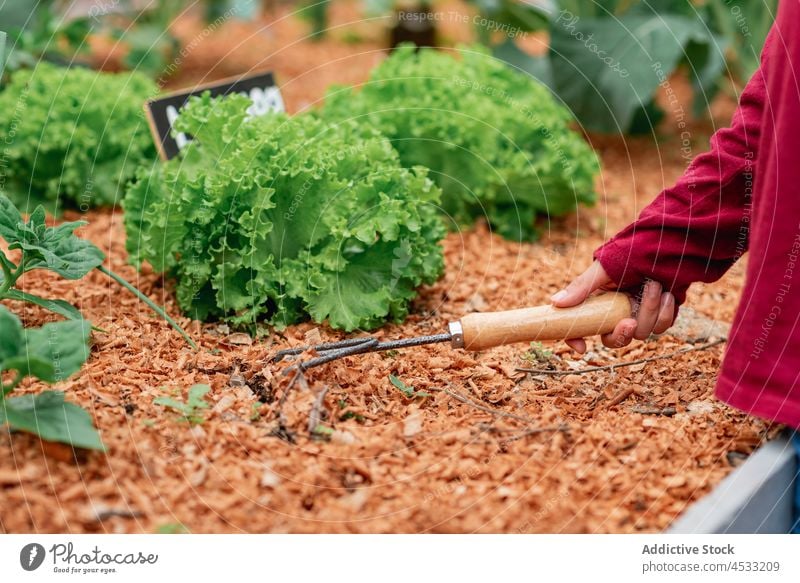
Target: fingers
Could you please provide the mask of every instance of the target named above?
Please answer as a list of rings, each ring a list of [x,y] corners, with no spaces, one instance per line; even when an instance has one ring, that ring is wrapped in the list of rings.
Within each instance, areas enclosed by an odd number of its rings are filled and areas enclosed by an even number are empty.
[[[570,339],[566,340],[566,344],[574,350],[580,354],[584,354],[587,350],[587,346],[586,341],[582,338],[577,338],[575,339]]]
[[[653,331],[659,316],[661,308],[660,302],[662,293],[662,288],[661,284],[652,280],[648,280],[644,286],[637,316],[637,325],[634,334],[634,338],[641,340],[648,338]]]
[[[604,345],[610,348],[620,348],[629,344],[633,338],[637,327],[637,321],[632,318],[625,318],[619,322],[615,328],[611,333],[600,336]]]
[[[675,298],[671,293],[666,292],[661,295],[660,302],[660,309],[659,314],[653,329],[654,333],[659,334],[663,333],[673,324],[675,315]]]
[[[551,298],[552,303],[557,307],[569,307],[577,305],[581,303],[594,291],[612,283],[611,280],[599,262],[595,261],[588,269],[577,277],[564,289],[556,293]]]
[[[661,283],[650,280],[644,286],[636,318],[627,318],[619,322],[612,332],[602,336],[603,345],[612,348],[627,346],[634,338],[645,341],[652,333],[661,334],[673,324],[676,298],[670,293],[664,292]],[[551,297],[552,304],[558,307],[570,307],[580,304],[598,289],[613,288],[613,283],[599,262],[595,261],[588,269],[573,280],[568,286]],[[585,339],[575,338],[566,341],[568,345],[581,354],[586,353],[587,347]]]

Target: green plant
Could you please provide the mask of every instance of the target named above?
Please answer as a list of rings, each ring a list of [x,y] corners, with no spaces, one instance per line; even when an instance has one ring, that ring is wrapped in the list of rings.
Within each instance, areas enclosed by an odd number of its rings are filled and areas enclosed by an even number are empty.
[[[173,26],[183,15],[198,9],[207,25],[206,34],[232,17],[250,19],[257,16],[258,0],[202,0],[188,3],[184,0],[161,0],[144,4],[130,0],[117,0],[117,7],[113,12],[106,14],[101,13],[102,30],[125,45],[127,49],[122,63],[127,69],[143,73],[153,78],[160,78],[175,74],[184,58],[180,54],[181,40],[173,30]]]
[[[6,46],[6,33],[0,30],[0,86],[2,86],[2,81],[5,68],[5,60],[6,52],[5,54]]]
[[[462,48],[460,59],[432,49],[415,50],[410,46],[402,46],[373,71],[363,89],[335,88],[329,92],[321,115],[325,120],[338,122],[353,119],[366,126],[378,128],[391,140],[405,167],[426,166],[443,191],[442,209],[452,222],[466,224],[483,215],[502,236],[513,239],[533,239],[536,233],[534,220],[537,215],[557,216],[572,211],[580,202],[591,203],[594,199],[593,179],[599,167],[596,156],[580,135],[570,129],[571,115],[555,101],[546,87],[512,70],[492,57],[481,47]]]
[[[177,297],[182,309],[201,320],[216,316],[237,324],[253,324],[262,318],[274,325],[287,325],[310,317],[347,330],[376,327],[387,319],[402,320],[419,285],[435,281],[444,267],[439,241],[444,233],[435,210],[440,194],[423,169],[404,170],[389,142],[372,130],[350,122],[330,126],[308,115],[272,114],[254,118],[247,117],[248,100],[243,95],[214,100],[207,95],[193,99],[176,121],[176,130],[190,133],[195,138],[178,158],[141,174],[124,199],[127,242],[131,260],[139,266],[145,259],[159,272],[168,271],[178,278]]]
[[[122,64],[129,70],[140,72],[153,78],[158,77],[163,74],[169,63],[174,62],[180,49],[180,41],[171,30],[175,20],[188,8],[183,0],[161,0],[149,3],[143,7],[132,0],[123,0],[118,13],[105,18],[107,33],[126,45],[127,51]]]
[[[333,0],[303,0],[296,14],[302,19],[307,21],[311,27],[311,34],[309,38],[314,41],[321,40],[326,36],[329,26],[330,8]],[[364,15],[369,18],[388,16],[395,10],[411,10],[428,9],[432,7],[434,0],[362,0],[362,7]]]
[[[301,5],[297,13],[298,16],[309,23],[311,27],[311,34],[309,38],[314,41],[322,40],[326,36],[329,23],[329,16],[330,0],[304,0]]]
[[[86,39],[92,30],[90,19],[83,17],[64,18],[62,12],[65,2],[51,2],[24,0],[5,0],[0,7],[0,22],[9,34],[11,48],[6,65],[9,74],[24,68],[33,68],[43,60],[63,65],[71,64],[78,56],[87,51]]]
[[[183,402],[168,396],[157,397],[152,403],[163,406],[173,410],[180,415],[180,421],[186,422],[192,425],[198,425],[205,421],[205,411],[209,406],[204,397],[210,390],[209,385],[199,384],[193,386],[188,390],[187,400]]]
[[[336,433],[334,429],[323,424],[319,424],[314,427],[313,432],[311,432],[313,436],[319,439],[325,440],[329,440],[334,433]]]
[[[707,17],[713,30],[724,38],[729,63],[737,77],[742,81],[748,80],[760,65],[760,53],[777,12],[778,0],[708,0],[706,4]]]
[[[102,266],[105,255],[93,244],[76,236],[73,232],[86,222],[66,222],[53,227],[47,227],[44,207],[38,206],[25,222],[21,214],[7,196],[0,195],[0,235],[8,244],[9,251],[20,250],[20,259],[16,264],[0,249],[0,300],[5,299],[23,301],[35,304],[72,320],[82,320],[82,314],[73,306],[62,299],[45,299],[19,289],[17,285],[22,275],[33,270],[42,269],[53,272],[69,280],[79,280],[95,268],[134,294],[180,333],[193,348],[197,347],[182,328],[158,306],[138,290],[118,275]]]
[[[258,16],[259,1],[255,0],[205,0],[204,14],[206,22],[213,22],[234,15],[238,18],[247,19],[254,19]]]
[[[45,440],[67,443],[76,447],[104,450],[104,447],[88,413],[78,406],[64,401],[64,393],[59,391],[46,391],[36,395],[29,394],[16,397],[7,396],[29,375],[47,383],[60,382],[78,371],[89,355],[88,341],[90,326],[86,321],[70,321],[47,324],[40,328],[24,329],[19,319],[4,307],[0,306],[0,397],[0,425],[7,425],[11,428],[36,434]],[[3,379],[4,373],[15,373],[7,383]]]
[[[551,350],[545,349],[541,342],[531,342],[529,350],[521,355],[520,358],[524,361],[532,365],[543,364],[547,364],[553,358],[553,353]]]
[[[391,384],[402,392],[407,398],[412,399],[419,397],[429,397],[432,395],[424,391],[417,391],[414,387],[407,384],[394,375],[390,374],[388,378]]]
[[[155,534],[189,534],[190,530],[184,525],[181,523],[178,522],[174,523],[167,523],[159,525],[156,529]]]
[[[495,36],[511,35],[536,31],[546,27],[549,20],[549,15],[554,9],[555,0],[538,0],[534,2],[526,2],[518,0],[467,0],[468,3],[475,6],[479,12],[479,16],[473,19],[478,38],[484,45],[491,45]]]
[[[33,70],[20,71],[14,75],[11,82],[0,95],[0,111],[4,112],[0,125],[0,140],[4,145],[5,192],[19,205],[31,210],[38,203],[46,204],[49,211],[54,212],[68,204],[87,210],[90,206],[114,204],[123,187],[133,176],[137,165],[155,159],[156,152],[142,113],[143,102],[156,93],[155,85],[142,75],[97,73],[87,69],[76,68],[66,69],[42,63]]]
[[[545,57],[532,57],[520,50],[513,35],[485,36],[495,55],[549,85],[574,113],[585,129],[606,133],[650,131],[664,115],[654,100],[659,85],[664,85],[679,67],[687,69],[694,91],[694,113],[699,114],[706,110],[717,90],[720,77],[730,70],[745,82],[758,65],[758,55],[775,13],[776,0],[709,0],[700,4],[681,0],[605,0],[593,2],[578,0],[561,0],[558,6],[547,3],[527,4],[527,11],[536,15],[522,31],[546,29],[550,37],[550,50]],[[505,28],[520,24],[502,11],[496,11],[495,16]],[[493,1],[474,0],[473,5],[497,4]],[[512,0],[504,0],[502,4],[520,4]]]

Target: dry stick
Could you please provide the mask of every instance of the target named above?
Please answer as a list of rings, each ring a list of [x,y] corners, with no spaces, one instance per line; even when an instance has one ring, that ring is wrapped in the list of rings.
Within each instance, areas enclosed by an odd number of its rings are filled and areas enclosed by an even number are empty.
[[[324,405],[324,399],[328,392],[329,388],[328,386],[324,386],[315,399],[309,417],[308,428],[308,432],[313,435],[315,432],[322,418],[322,412]]]
[[[462,403],[495,416],[517,420],[529,425],[534,425],[537,421],[531,418],[493,409],[472,401],[460,394],[443,388],[435,387],[428,387],[427,390],[439,391],[444,393]],[[542,427],[529,427],[530,434],[546,432],[569,431],[570,427],[564,423],[556,426]]]
[[[289,394],[296,383],[301,379],[305,387],[308,387],[302,369],[297,368],[295,373],[292,377],[290,381],[284,391],[279,400],[277,408],[277,412],[278,416],[282,416],[282,410],[285,403],[287,399]]]
[[[684,348],[665,354],[629,361],[600,366],[590,367],[573,370],[552,370],[525,368],[515,368],[516,371],[542,375],[560,376],[561,375],[580,374],[608,370],[661,360],[672,358],[678,355],[694,351],[701,351],[726,342],[728,338],[722,338],[700,346],[693,346]]]
[[[635,392],[632,387],[627,387],[619,392],[613,397],[609,401],[607,405],[610,408],[619,405]]]

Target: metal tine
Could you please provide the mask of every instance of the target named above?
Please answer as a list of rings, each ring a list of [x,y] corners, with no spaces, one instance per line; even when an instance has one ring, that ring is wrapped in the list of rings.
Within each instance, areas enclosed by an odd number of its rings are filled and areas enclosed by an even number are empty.
[[[373,351],[379,345],[379,341],[375,338],[371,338],[358,344],[334,350],[328,350],[324,355],[304,361],[298,363],[298,364],[287,367],[282,373],[286,375],[295,370],[302,372],[309,369],[344,357]]]
[[[348,356],[365,353],[383,351],[451,341],[453,337],[448,333],[426,336],[379,342],[377,338],[371,337],[360,343],[334,350],[328,350],[324,355],[300,362],[285,369],[284,375],[294,370],[304,371],[333,361]]]
[[[376,339],[370,336],[362,337],[348,339],[336,342],[328,342],[315,345],[309,345],[293,348],[284,349],[275,353],[272,358],[272,362],[278,362],[287,356],[295,356],[301,354],[307,350],[312,349],[318,352],[325,352],[355,346],[369,342]]]

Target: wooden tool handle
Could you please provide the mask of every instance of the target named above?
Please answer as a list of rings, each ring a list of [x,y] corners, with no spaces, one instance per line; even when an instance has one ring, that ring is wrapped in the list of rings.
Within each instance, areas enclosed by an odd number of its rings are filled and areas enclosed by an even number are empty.
[[[468,314],[460,320],[464,348],[476,351],[507,344],[540,340],[561,340],[589,336],[611,332],[619,321],[631,316],[631,305],[627,296],[620,293],[609,293],[591,297],[578,306],[567,308],[559,308],[548,305],[498,312]]]

